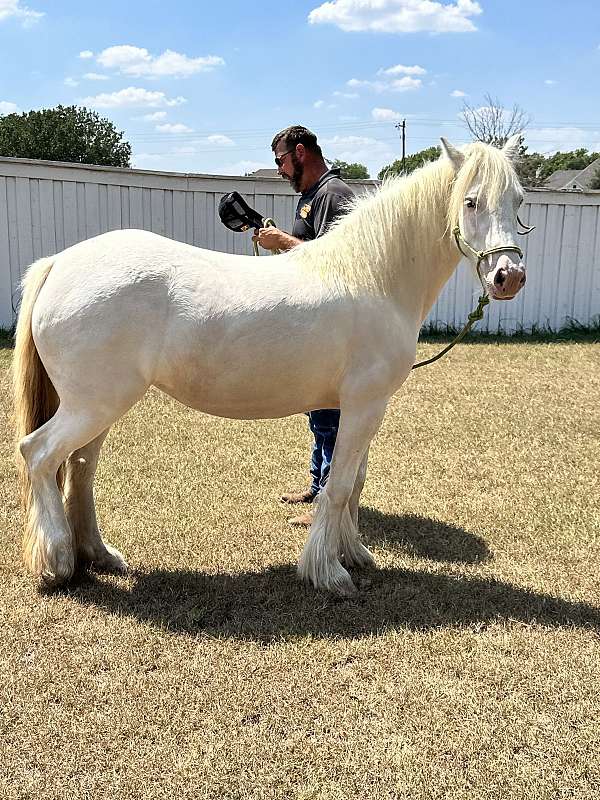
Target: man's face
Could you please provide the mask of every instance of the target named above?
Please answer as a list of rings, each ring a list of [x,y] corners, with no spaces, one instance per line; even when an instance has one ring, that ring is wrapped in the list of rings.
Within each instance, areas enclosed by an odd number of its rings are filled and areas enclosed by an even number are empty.
[[[276,146],[274,154],[276,163],[278,167],[278,174],[282,177],[288,179],[295,192],[300,192],[304,170],[303,166],[296,152],[296,148],[290,148],[281,141]]]

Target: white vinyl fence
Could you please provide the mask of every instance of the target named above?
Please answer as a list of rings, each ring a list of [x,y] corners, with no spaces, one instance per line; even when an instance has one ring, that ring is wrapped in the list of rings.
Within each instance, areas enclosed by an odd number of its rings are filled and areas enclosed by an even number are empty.
[[[252,254],[250,234],[232,234],[218,220],[217,209],[220,196],[237,188],[258,211],[275,219],[282,228],[290,230],[297,198],[285,180],[271,178],[204,176],[0,158],[0,327],[11,328],[18,304],[20,279],[27,266],[39,257],[53,254],[77,242],[108,230],[132,227],[145,229],[195,245],[227,252]],[[528,284],[515,301],[491,304],[477,329],[513,331],[534,326],[556,329],[571,320],[587,325],[597,320],[600,309],[600,229],[600,193],[571,193],[536,190],[528,193],[520,218],[537,229],[521,241],[528,268]],[[425,323],[440,328],[461,326],[476,302],[478,285],[469,267],[463,261],[441,295]],[[356,192],[372,190],[374,181],[357,181],[352,184]]]

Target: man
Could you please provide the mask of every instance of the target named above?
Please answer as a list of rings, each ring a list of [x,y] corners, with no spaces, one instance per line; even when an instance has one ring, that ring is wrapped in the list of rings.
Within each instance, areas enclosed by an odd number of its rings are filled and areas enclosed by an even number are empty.
[[[265,249],[289,250],[305,241],[311,240],[323,235],[334,220],[345,211],[349,199],[354,195],[349,186],[341,180],[337,169],[328,169],[314,133],[302,126],[291,126],[276,134],[271,145],[280,177],[287,178],[295,191],[301,194],[296,211],[295,219],[291,235],[275,227],[260,228],[257,237],[258,243]],[[312,479],[311,486],[303,492],[284,494],[281,499],[287,503],[313,503],[325,485],[328,477],[339,424],[340,412],[337,408],[312,411],[308,414],[309,426],[314,438],[310,469]],[[312,513],[308,512],[290,519],[290,524],[311,525]]]

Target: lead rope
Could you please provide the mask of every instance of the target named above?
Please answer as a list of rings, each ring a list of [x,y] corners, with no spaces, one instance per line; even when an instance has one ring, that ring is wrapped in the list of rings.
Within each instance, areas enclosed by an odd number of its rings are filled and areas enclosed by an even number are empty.
[[[271,218],[263,218],[263,227],[277,227],[275,221]],[[253,241],[254,255],[258,256],[260,255],[258,247],[258,243],[253,236]],[[275,249],[271,251],[272,256],[273,255],[281,254],[279,249]]]
[[[497,252],[516,251],[522,259],[523,253],[519,246],[507,247],[498,247],[483,251],[475,251],[461,235],[459,225],[452,230],[458,250],[468,259],[468,254],[464,252],[460,242],[465,245],[472,255],[477,258],[476,271],[484,292],[479,298],[478,305],[468,316],[468,321],[452,342],[436,355],[426,360],[414,364],[411,369],[413,370],[432,363],[436,361],[442,357],[465,337],[475,323],[481,320],[484,316],[483,311],[490,301],[479,268],[480,263],[489,255]],[[520,235],[528,235],[536,226],[526,226],[517,215],[517,222],[524,229]]]
[[[468,321],[460,332],[451,343],[436,355],[426,360],[414,364],[411,369],[415,369],[433,363],[442,357],[465,337],[475,323],[483,318],[483,309],[490,303],[489,296],[485,295],[480,296],[477,307],[468,316]]]

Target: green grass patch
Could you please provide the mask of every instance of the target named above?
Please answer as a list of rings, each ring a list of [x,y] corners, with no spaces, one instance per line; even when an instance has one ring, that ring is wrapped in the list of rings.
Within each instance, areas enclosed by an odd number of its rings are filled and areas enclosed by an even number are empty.
[[[511,333],[479,331],[476,325],[462,341],[462,343],[480,343],[485,342],[494,343],[509,342],[516,343],[520,342],[529,343],[560,343],[577,342],[600,343],[600,319],[588,325],[584,325],[574,320],[557,329],[535,325],[527,329],[521,329]],[[460,329],[449,326],[442,327],[430,325],[423,328],[420,335],[420,340],[426,342],[449,342],[460,333]]]
[[[3,349],[13,347],[14,343],[14,333],[5,329],[0,328],[0,348]]]

